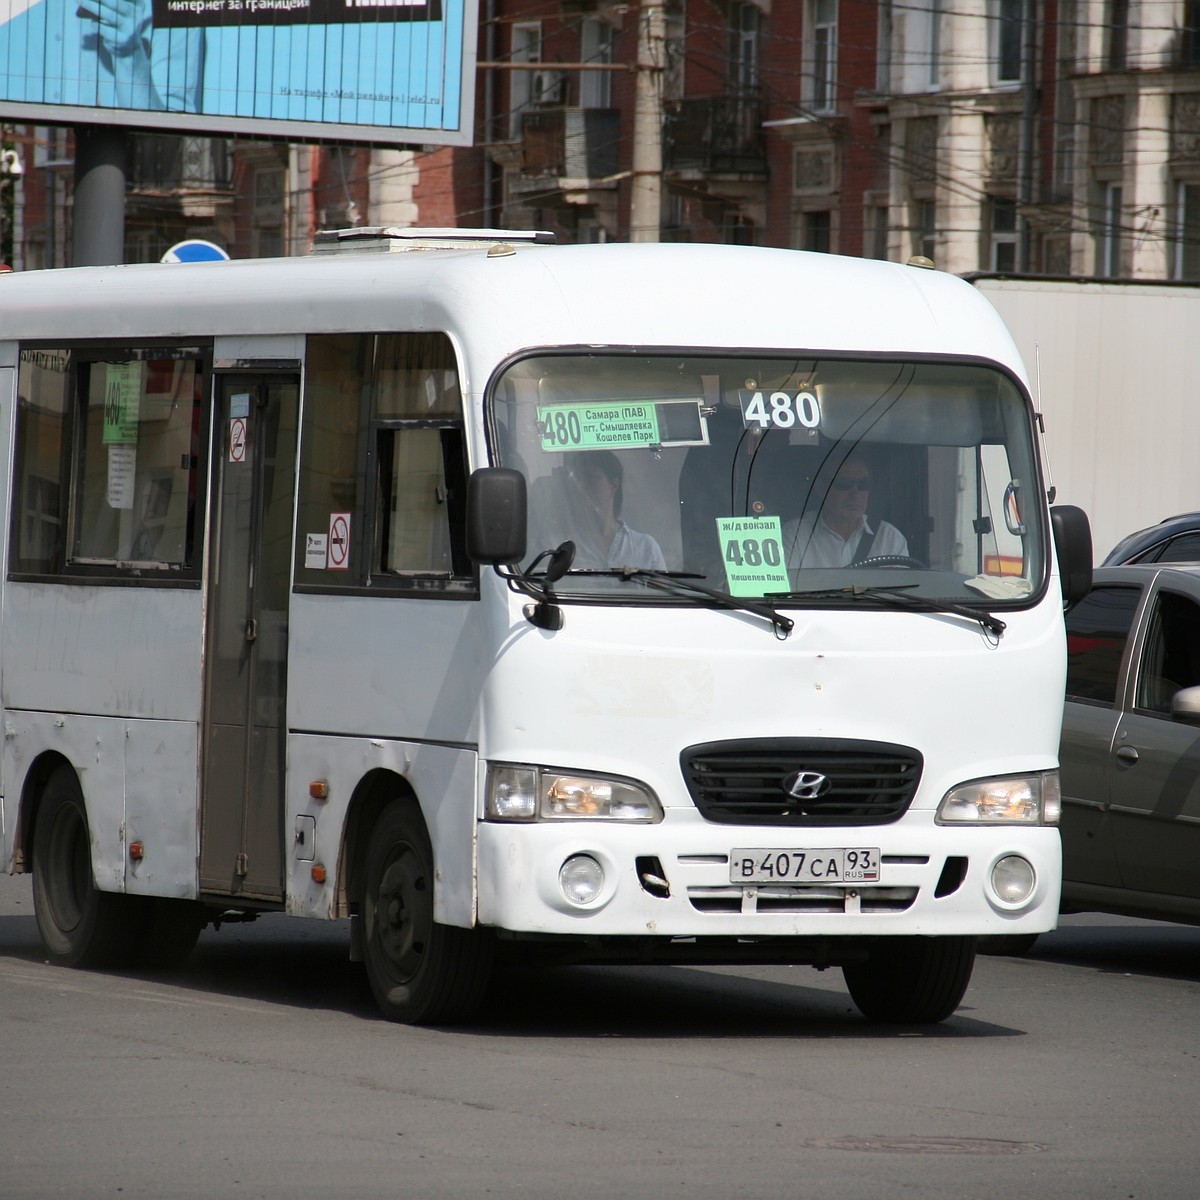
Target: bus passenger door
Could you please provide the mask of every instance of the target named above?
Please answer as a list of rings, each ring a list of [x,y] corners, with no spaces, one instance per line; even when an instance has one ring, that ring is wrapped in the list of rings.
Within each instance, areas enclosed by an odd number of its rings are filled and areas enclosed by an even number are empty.
[[[218,375],[216,387],[213,535],[207,592],[206,686],[201,809],[200,891],[276,901],[284,896],[283,856],[288,628],[299,387],[298,376],[282,373],[267,375]]]

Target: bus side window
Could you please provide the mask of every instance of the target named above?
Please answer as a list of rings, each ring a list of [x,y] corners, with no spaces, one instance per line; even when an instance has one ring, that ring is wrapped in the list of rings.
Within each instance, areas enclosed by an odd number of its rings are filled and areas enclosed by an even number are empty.
[[[201,347],[122,346],[23,348],[20,362],[13,540],[10,567],[15,573],[116,576],[149,570],[196,576],[195,547],[203,509],[200,452],[201,405],[208,378],[208,354]]]
[[[386,574],[424,574],[447,577],[471,573],[465,558],[465,520],[462,508],[465,497],[461,430],[453,427],[407,427],[402,425],[378,430],[378,472],[375,569]]]
[[[369,587],[375,590],[476,593],[476,578],[465,552],[465,450],[462,407],[456,359],[449,338],[439,333],[353,333],[309,336],[307,342],[296,570],[297,585],[316,589]],[[309,557],[305,550],[310,541],[318,545],[334,514],[348,514],[351,542],[348,570],[326,570],[319,552]]]

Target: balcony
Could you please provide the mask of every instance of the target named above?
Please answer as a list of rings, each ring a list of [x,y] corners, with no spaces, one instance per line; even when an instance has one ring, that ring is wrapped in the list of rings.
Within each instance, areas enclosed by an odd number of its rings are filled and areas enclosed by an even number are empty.
[[[521,136],[518,173],[513,186],[518,190],[533,190],[551,183],[558,188],[567,180],[577,187],[616,186],[608,179],[619,171],[619,110],[567,107],[541,107],[530,109],[521,114]]]
[[[696,172],[708,175],[767,175],[767,163],[762,130],[763,106],[756,93],[691,98],[667,102],[664,109],[664,169],[675,172]]]

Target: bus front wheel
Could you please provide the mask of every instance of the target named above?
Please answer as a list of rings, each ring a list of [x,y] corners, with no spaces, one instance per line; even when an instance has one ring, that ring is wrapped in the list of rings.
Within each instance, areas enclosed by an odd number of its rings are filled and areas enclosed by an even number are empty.
[[[976,953],[975,938],[959,936],[935,937],[902,936],[878,938],[865,962],[845,965],[843,974],[852,999],[865,1017],[876,1022],[896,1024],[933,1024],[948,1018],[959,1005],[970,982]]]
[[[138,930],[131,926],[125,897],[96,889],[92,870],[90,836],[83,796],[73,769],[65,766],[57,769],[48,781],[36,819],[33,848],[34,902],[36,921],[47,957],[57,965],[87,967],[114,966],[122,962],[136,943]]]
[[[430,838],[414,803],[397,798],[384,809],[371,832],[365,860],[365,888],[362,906],[364,960],[373,995],[387,1019],[408,1023],[453,1023],[471,1018],[481,1004],[491,969],[492,943],[485,931],[437,924],[433,916],[434,867]]]

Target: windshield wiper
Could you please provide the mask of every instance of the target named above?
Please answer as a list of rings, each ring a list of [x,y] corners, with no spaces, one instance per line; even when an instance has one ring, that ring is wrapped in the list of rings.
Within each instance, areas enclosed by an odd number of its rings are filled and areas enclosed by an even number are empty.
[[[685,593],[706,597],[725,609],[749,612],[770,621],[778,636],[786,638],[794,627],[794,621],[768,604],[752,598],[736,597],[728,593],[702,585],[694,580],[705,578],[703,574],[645,568],[616,567],[612,568],[585,568],[568,570],[569,576],[590,575],[611,577],[631,581],[636,580],[663,591],[676,594]]]
[[[894,586],[861,586],[855,585],[839,588],[833,587],[783,593],[766,593],[767,598],[795,600],[828,598],[833,599],[844,597],[853,598],[862,597],[892,601],[898,606],[920,611],[935,613],[954,613],[978,622],[983,628],[999,637],[1006,630],[1006,623],[995,615],[952,600],[942,600],[930,598],[911,591],[917,584],[906,584]]]

